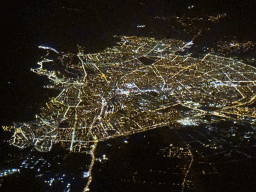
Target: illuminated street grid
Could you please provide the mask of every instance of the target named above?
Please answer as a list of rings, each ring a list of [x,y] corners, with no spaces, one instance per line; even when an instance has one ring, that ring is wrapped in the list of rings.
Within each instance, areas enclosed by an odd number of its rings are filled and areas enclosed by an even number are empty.
[[[43,107],[40,114],[36,115],[34,122],[17,123],[11,127],[2,127],[15,133],[9,143],[22,149],[33,144],[37,150],[45,152],[51,150],[53,144],[60,142],[63,147],[67,147],[71,152],[85,152],[92,155],[92,160],[88,174],[88,181],[85,191],[89,190],[89,185],[91,181],[91,170],[95,161],[94,152],[97,142],[105,139],[127,135],[173,124],[192,125],[214,122],[224,119],[248,121],[251,125],[255,123],[256,109],[250,105],[256,101],[256,68],[230,58],[208,54],[200,59],[183,54],[194,42],[185,43],[182,41],[170,39],[160,40],[142,37],[118,37],[122,39],[112,48],[108,48],[99,53],[93,54],[85,54],[80,46],[78,55],[61,53],[50,47],[38,46],[49,53],[38,63],[39,67],[31,70],[40,75],[46,75],[53,83],[44,88],[57,89],[61,92]],[[47,56],[52,54],[59,55],[56,60],[47,59]],[[204,120],[207,115],[211,120]],[[183,186],[187,183],[184,179]]]
[[[72,151],[88,152],[89,143],[117,136],[131,134],[176,123],[187,125],[195,125],[203,121],[201,117],[205,115],[216,116],[227,119],[246,120],[255,124],[255,107],[249,107],[256,99],[256,68],[232,59],[209,54],[201,59],[175,54],[183,51],[191,46],[194,42],[185,43],[181,41],[169,39],[160,41],[153,38],[135,37],[121,37],[121,41],[114,47],[95,54],[84,54],[80,46],[78,55],[60,53],[59,60],[65,65],[65,69],[47,70],[48,65],[56,65],[57,62],[46,58],[39,62],[40,67],[32,70],[36,73],[48,76],[52,84],[45,87],[60,89],[60,94],[55,98],[51,99],[36,117],[35,122],[19,123],[12,127],[3,127],[7,129],[14,129],[14,136],[10,142],[14,145],[23,148],[32,143],[38,151],[49,151],[53,143],[60,142]],[[75,77],[69,77],[65,74],[72,74],[76,72]],[[59,53],[49,47],[48,52]]]

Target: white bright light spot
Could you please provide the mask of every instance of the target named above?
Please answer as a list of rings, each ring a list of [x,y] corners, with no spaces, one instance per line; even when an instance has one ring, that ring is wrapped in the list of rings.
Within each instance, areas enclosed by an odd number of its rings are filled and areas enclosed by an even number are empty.
[[[189,118],[185,119],[177,120],[177,122],[178,122],[182,125],[198,125],[198,124],[195,120],[191,119],[187,119]]]
[[[89,177],[89,172],[83,172],[83,178],[88,177]]]
[[[147,25],[137,25],[137,28],[143,28]]]
[[[38,46],[38,48],[49,50],[51,50],[57,53],[60,53],[58,51],[53,48],[44,46]]]

